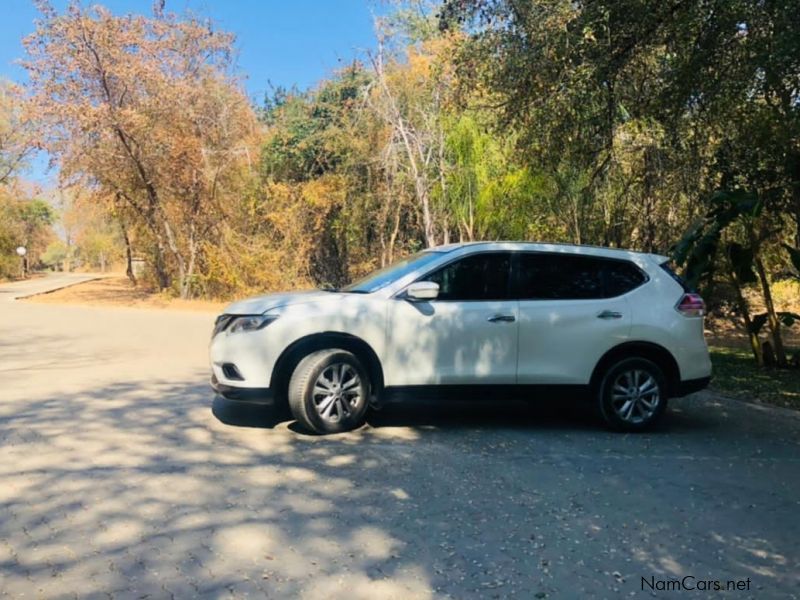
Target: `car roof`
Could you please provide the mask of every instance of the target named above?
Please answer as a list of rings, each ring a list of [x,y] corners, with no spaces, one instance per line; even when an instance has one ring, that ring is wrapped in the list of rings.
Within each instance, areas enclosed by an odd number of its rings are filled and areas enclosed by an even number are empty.
[[[668,261],[669,257],[661,255],[625,249],[598,246],[540,242],[500,241],[479,241],[448,244],[429,248],[428,251],[443,252],[447,253],[459,250],[466,251],[470,249],[508,251],[531,251],[559,253],[581,254],[613,258],[632,259],[646,257],[651,257],[660,262]]]

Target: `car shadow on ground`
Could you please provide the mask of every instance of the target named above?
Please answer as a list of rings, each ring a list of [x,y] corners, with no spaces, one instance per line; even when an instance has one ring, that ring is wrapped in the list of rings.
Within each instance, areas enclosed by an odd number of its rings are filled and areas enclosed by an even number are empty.
[[[407,399],[388,403],[378,410],[370,409],[365,422],[370,428],[405,427],[427,429],[454,430],[497,429],[559,431],[598,433],[609,432],[590,403],[580,399],[561,399],[557,402],[508,400],[462,400],[428,398],[417,400]],[[212,413],[221,423],[237,427],[270,429],[289,421],[289,429],[300,434],[311,434],[295,422],[287,406],[264,406],[232,401],[216,396],[212,403]],[[651,434],[716,430],[721,422],[708,415],[687,414],[683,400],[677,400],[681,405],[669,407],[661,422],[647,432]]]
[[[502,402],[455,403],[407,401],[372,414],[364,428],[349,434],[320,437],[294,434],[276,411],[213,399],[199,375],[180,381],[124,380],[70,392],[34,393],[10,390],[0,409],[0,525],[0,575],[9,598],[23,596],[62,597],[71,589],[78,596],[168,597],[481,598],[503,582],[495,597],[610,597],[639,591],[639,576],[712,573],[721,578],[757,576],[767,590],[787,596],[795,587],[797,526],[791,516],[796,490],[797,426],[774,427],[781,415],[755,413],[740,404],[721,407],[688,399],[677,402],[664,423],[679,435],[620,436],[607,432],[580,406]]]
[[[272,406],[253,404],[228,400],[217,395],[213,399],[211,407],[212,413],[221,423],[237,427],[270,429],[281,423],[292,420],[290,413],[286,407],[281,408]]]

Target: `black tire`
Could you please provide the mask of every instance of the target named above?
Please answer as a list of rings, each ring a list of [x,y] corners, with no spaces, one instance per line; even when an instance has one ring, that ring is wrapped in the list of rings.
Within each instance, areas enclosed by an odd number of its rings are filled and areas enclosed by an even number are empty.
[[[614,430],[632,432],[642,431],[651,427],[663,416],[668,400],[668,388],[666,378],[660,367],[650,360],[632,357],[619,360],[607,369],[597,389],[599,413],[607,425]],[[656,390],[654,395],[651,390]]]
[[[314,352],[301,360],[297,365],[291,377],[288,388],[288,401],[292,414],[301,426],[312,432],[321,434],[342,432],[354,429],[363,424],[368,404],[370,385],[367,371],[356,356],[350,352],[340,349],[327,349]],[[326,395],[320,392],[323,387],[331,392]]]

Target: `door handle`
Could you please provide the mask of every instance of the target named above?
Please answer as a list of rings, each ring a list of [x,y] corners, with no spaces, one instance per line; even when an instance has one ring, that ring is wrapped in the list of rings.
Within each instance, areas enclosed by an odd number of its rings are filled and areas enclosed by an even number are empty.
[[[499,315],[499,314],[488,318],[487,321],[494,323],[499,322],[513,322],[516,320],[514,315]]]
[[[604,319],[618,319],[623,317],[622,313],[608,310],[605,310],[597,315],[597,318]]]

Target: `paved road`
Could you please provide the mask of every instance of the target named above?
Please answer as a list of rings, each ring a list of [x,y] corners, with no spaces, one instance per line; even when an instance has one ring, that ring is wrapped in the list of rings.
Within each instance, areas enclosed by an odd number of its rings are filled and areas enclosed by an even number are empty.
[[[103,277],[103,275],[84,273],[52,273],[42,277],[34,277],[30,279],[4,284],[0,284],[0,301],[5,300],[13,300],[52,291],[80,283]]]
[[[751,589],[730,594],[657,592],[656,597],[792,598],[800,596],[800,420],[796,414],[701,395],[675,402],[661,431],[645,435],[615,435],[602,430],[576,408],[553,410],[510,404],[464,407],[422,405],[388,408],[358,432],[332,437],[305,436],[267,412],[213,401],[206,384],[205,349],[213,315],[115,309],[105,310],[14,302],[0,307],[0,368],[5,386],[0,390],[0,598],[300,597],[305,598],[605,598],[646,596],[640,578],[748,579]]]

